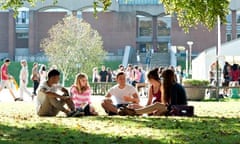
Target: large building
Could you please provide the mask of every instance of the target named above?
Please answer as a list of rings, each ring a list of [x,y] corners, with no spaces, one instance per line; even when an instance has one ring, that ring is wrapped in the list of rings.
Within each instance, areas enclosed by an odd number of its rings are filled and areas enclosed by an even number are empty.
[[[83,19],[91,24],[93,28],[97,30],[102,36],[104,43],[104,49],[109,52],[109,54],[117,56],[123,56],[125,46],[129,46],[134,49],[134,53],[144,57],[148,51],[154,52],[155,59],[158,59],[157,63],[163,65],[175,64],[171,61],[178,51],[179,53],[178,46],[189,48],[188,41],[193,41],[192,50],[193,56],[204,50],[217,44],[217,30],[216,28],[211,31],[199,25],[197,29],[190,29],[190,32],[187,34],[180,28],[176,19],[165,14],[163,6],[158,0],[132,0],[128,1],[124,0],[113,0],[112,4],[107,12],[99,12],[97,15],[97,20],[93,15],[92,8],[93,0],[84,0],[78,1],[70,0],[66,1],[60,0],[54,6],[51,0],[45,0],[47,1],[37,3],[35,7],[31,7],[27,5],[20,9],[17,17],[13,18],[13,11],[0,11],[0,59],[7,57],[16,60],[23,58],[40,61],[45,59],[42,49],[40,47],[40,43],[42,39],[48,36],[48,30],[66,15],[71,14]],[[227,24],[221,26],[222,34],[222,43],[224,43],[240,37],[240,3],[236,0],[232,0],[229,9],[230,13],[227,17]],[[135,56],[132,62],[136,61]],[[141,62],[145,63],[142,57]]]

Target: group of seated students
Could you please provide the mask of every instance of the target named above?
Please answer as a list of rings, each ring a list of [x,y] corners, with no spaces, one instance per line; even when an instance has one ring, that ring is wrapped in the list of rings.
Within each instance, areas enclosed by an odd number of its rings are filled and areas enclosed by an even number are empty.
[[[148,71],[147,78],[150,85],[148,93],[148,97],[147,104],[144,106],[140,105],[140,101],[138,93],[135,87],[126,83],[126,74],[123,72],[119,72],[116,76],[116,80],[117,84],[111,88],[109,90],[101,104],[103,108],[108,115],[132,115],[130,116],[146,114],[151,115],[165,115],[171,112],[171,105],[187,105],[186,93],[184,89],[181,85],[177,83],[174,72],[170,69],[166,69],[159,75],[158,68]],[[67,117],[76,117],[86,115],[98,115],[94,107],[91,103],[91,89],[89,85],[87,75],[83,73],[77,74],[75,80],[74,84],[70,87],[70,92],[65,88],[59,85],[60,76],[60,72],[56,69],[52,69],[48,74],[48,79],[40,86],[38,90],[37,101],[37,114],[40,116],[55,116],[61,111],[65,113]],[[112,98],[115,98],[116,102],[117,103],[113,103]],[[65,103],[69,107],[65,109]]]

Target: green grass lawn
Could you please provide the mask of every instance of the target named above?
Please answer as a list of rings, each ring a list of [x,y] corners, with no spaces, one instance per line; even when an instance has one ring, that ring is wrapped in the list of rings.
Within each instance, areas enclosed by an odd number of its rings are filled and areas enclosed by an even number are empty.
[[[240,101],[235,101],[231,100],[226,102],[188,102],[195,107],[195,117],[167,117],[163,116],[159,117],[148,117],[144,116],[138,117],[122,116],[106,116],[99,103],[100,102],[94,103],[101,116],[92,117],[66,118],[62,112],[56,117],[38,117],[35,113],[35,107],[33,102],[0,102],[0,143],[16,143],[29,144],[33,143],[52,144],[128,144],[157,144],[161,143],[166,144],[173,144],[177,143],[182,144],[215,144],[240,144]]]

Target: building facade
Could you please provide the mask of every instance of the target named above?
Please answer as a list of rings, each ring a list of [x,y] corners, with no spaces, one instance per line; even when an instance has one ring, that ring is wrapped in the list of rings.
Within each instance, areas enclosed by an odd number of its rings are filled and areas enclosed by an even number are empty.
[[[64,1],[59,0],[57,4],[53,5],[52,1],[47,0],[43,3],[38,3],[33,8],[27,5],[20,9],[17,17],[13,18],[13,11],[0,11],[0,58],[9,57],[14,60],[18,60],[26,57],[28,60],[39,61],[46,59],[40,45],[42,39],[48,36],[48,30],[65,16],[69,14],[72,14],[87,21],[95,29],[99,32],[102,37],[104,44],[104,49],[113,55],[123,55],[125,45],[130,46],[136,50],[134,51],[144,57],[148,51],[154,52],[154,53],[160,61],[157,62],[166,65],[171,64],[172,50],[172,46],[180,46],[188,48],[187,40],[193,42],[192,50],[193,54],[197,54],[202,51],[217,44],[217,30],[216,28],[209,32],[205,27],[199,26],[195,29],[190,29],[190,32],[187,34],[180,28],[176,19],[165,14],[163,6],[158,0],[133,0],[129,1],[123,0],[113,0],[112,4],[107,12],[99,12],[97,15],[97,20],[93,15],[92,8],[93,0],[86,0],[76,1],[72,0]],[[229,23],[221,26],[222,34],[222,43],[235,39],[240,37],[240,8],[235,6],[240,2],[231,3],[230,8],[230,13],[227,18]],[[179,52],[178,49],[173,52]],[[143,59],[141,63],[145,63]],[[169,59],[166,61],[163,59]],[[161,58],[163,62],[161,63]]]

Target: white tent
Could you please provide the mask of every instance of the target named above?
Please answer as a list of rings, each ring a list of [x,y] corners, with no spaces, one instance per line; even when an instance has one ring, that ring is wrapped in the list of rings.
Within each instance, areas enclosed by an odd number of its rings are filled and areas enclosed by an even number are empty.
[[[216,47],[212,47],[212,48],[207,49],[199,54],[196,58],[192,60],[192,78],[195,79],[203,79],[207,80],[209,79],[209,75],[210,67],[215,61],[216,63]],[[236,63],[240,64],[240,39],[236,39],[236,40],[222,44],[221,48],[219,51],[219,68],[223,68],[224,62],[227,61],[232,64],[235,63]]]

